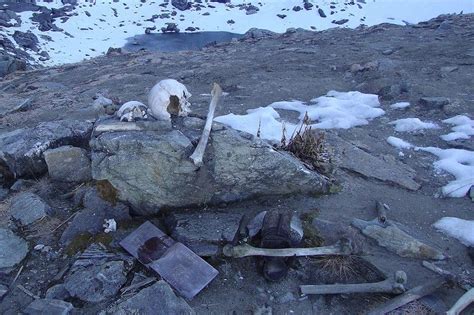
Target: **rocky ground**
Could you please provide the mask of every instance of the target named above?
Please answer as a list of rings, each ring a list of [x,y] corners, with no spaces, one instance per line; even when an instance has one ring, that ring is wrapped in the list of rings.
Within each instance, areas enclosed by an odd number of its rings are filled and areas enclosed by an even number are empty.
[[[439,198],[440,188],[452,179],[449,175],[436,173],[433,168],[434,155],[409,150],[404,156],[386,142],[388,136],[397,135],[389,122],[400,118],[417,117],[424,121],[439,121],[462,113],[473,117],[474,15],[440,16],[418,25],[404,27],[386,24],[353,30],[335,29],[319,32],[292,30],[280,35],[254,30],[238,41],[208,47],[200,51],[122,54],[118,52],[77,64],[9,74],[0,81],[0,151],[15,148],[17,173],[25,177],[14,180],[6,162],[0,164],[4,186],[0,193],[0,242],[9,242],[8,257],[0,256],[5,268],[0,272],[0,312],[10,314],[46,307],[81,313],[126,312],[138,307],[144,312],[217,313],[332,313],[345,314],[362,313],[391,297],[386,295],[299,296],[298,287],[302,284],[376,280],[403,269],[408,275],[408,289],[437,277],[434,273],[423,267],[420,259],[400,257],[349,227],[354,218],[370,220],[376,216],[375,201],[381,201],[390,206],[389,219],[400,223],[408,233],[443,252],[449,258],[437,265],[451,272],[468,277],[474,272],[472,256],[463,244],[436,231],[431,224],[446,216],[473,220],[473,204],[470,198]],[[386,114],[365,126],[327,132],[327,142],[335,151],[338,166],[335,176],[337,192],[319,197],[294,195],[255,198],[238,203],[221,203],[216,206],[168,209],[147,217],[137,216],[138,210],[116,200],[113,189],[105,183],[91,180],[89,140],[93,122],[107,111],[113,112],[114,104],[101,103],[99,94],[118,104],[131,100],[146,102],[147,91],[160,79],[173,78],[184,83],[192,94],[192,110],[198,116],[206,115],[212,82],[218,82],[228,94],[216,114],[239,113],[277,101],[294,99],[308,101],[331,90],[364,92],[378,94]],[[195,239],[214,246],[230,239],[211,231],[233,229],[241,215],[247,220],[263,209],[293,212],[315,228],[328,243],[340,234],[350,234],[364,244],[364,261],[354,257],[349,264],[356,272],[347,278],[329,273],[323,261],[309,258],[298,258],[283,281],[269,282],[260,275],[253,258],[231,259],[217,254],[205,259],[220,272],[216,279],[190,302],[177,298],[166,283],[152,281],[156,274],[142,266],[120,248],[117,243],[147,219],[176,238]],[[442,129],[400,134],[402,138],[420,146],[452,147],[473,150],[472,140],[445,142],[438,137],[449,132],[449,126],[440,124]],[[451,305],[463,292],[458,288],[440,290],[423,302],[438,312]],[[113,217],[119,223],[117,232],[103,233],[102,222]],[[404,110],[390,110],[389,105],[398,101],[409,101],[412,105]],[[212,218],[213,228],[203,230],[202,216]],[[419,101],[424,97],[442,97],[442,103]],[[64,166],[69,157],[78,163],[64,173]],[[426,306],[414,305],[413,315],[426,312]],[[321,219],[334,223],[327,231],[320,227]],[[67,174],[74,175],[76,184],[63,182]],[[179,219],[194,228],[179,229]],[[129,286],[144,281],[149,283],[132,290]],[[90,285],[84,287],[84,279],[90,280]],[[76,146],[51,150],[66,145]]]

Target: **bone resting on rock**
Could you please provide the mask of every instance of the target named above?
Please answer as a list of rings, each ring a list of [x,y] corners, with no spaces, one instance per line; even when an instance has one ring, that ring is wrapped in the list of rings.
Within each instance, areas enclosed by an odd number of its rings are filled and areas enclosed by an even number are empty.
[[[304,285],[300,286],[301,294],[338,294],[361,293],[387,293],[400,294],[404,292],[407,279],[406,273],[402,271],[396,271],[393,276],[383,281],[372,283],[348,284],[317,285]]]
[[[212,124],[216,107],[222,95],[222,90],[220,86],[215,82],[211,94],[212,96],[206,121],[204,129],[202,135],[198,144],[194,152],[190,157],[193,161],[196,166],[201,166],[203,162],[203,158],[204,154],[208,141],[212,126]]]
[[[252,256],[284,257],[303,256],[319,256],[340,255],[345,256],[353,253],[353,248],[351,242],[348,240],[342,240],[334,245],[330,246],[307,248],[284,248],[278,249],[260,248],[254,247],[248,244],[245,244],[237,246],[227,245],[222,249],[225,256],[237,258]]]
[[[173,79],[166,79],[158,82],[150,91],[148,97],[148,106],[153,116],[159,120],[170,120],[171,118],[170,113],[179,116],[186,116],[190,112],[188,98],[190,98],[191,94],[184,85]]]

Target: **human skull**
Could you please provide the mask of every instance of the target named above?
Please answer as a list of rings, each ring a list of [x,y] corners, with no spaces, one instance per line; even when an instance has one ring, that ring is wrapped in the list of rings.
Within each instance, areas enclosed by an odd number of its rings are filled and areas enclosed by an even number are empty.
[[[166,79],[157,83],[150,91],[148,97],[148,104],[152,115],[159,120],[170,120],[170,114],[181,116],[186,116],[190,112],[188,99],[192,96],[191,95],[184,85],[173,79]]]
[[[125,103],[124,103],[116,113],[116,114],[120,119],[120,121],[127,121],[129,122],[141,119],[145,119],[148,118],[147,113],[147,106],[140,102],[136,101],[130,101]]]

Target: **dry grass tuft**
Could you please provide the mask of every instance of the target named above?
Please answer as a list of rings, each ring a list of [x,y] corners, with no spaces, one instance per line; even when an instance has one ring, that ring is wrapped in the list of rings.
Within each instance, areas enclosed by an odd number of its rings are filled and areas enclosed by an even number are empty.
[[[352,279],[358,275],[358,271],[356,267],[357,261],[351,256],[329,256],[321,258],[317,261],[320,267],[320,272],[325,275],[329,278],[334,278],[339,280],[344,281]]]
[[[318,133],[314,132],[309,124],[309,118],[306,114],[302,124],[299,129],[291,137],[287,142],[285,135],[285,128],[284,126],[283,135],[281,141],[280,148],[290,152],[306,164],[307,168],[317,171],[322,174],[328,175],[332,173],[333,170],[331,154],[326,144],[325,140],[324,133]]]
[[[438,314],[432,310],[419,301],[417,300],[416,300],[386,314],[393,315],[433,315]]]

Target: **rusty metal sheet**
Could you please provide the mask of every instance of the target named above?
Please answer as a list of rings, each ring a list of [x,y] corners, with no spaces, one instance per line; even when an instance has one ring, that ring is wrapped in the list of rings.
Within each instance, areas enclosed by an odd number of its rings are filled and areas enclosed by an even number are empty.
[[[175,241],[150,222],[148,220],[119,243],[123,248],[142,263],[156,272],[185,298],[191,299],[209,284],[217,275],[218,271],[184,245]]]

